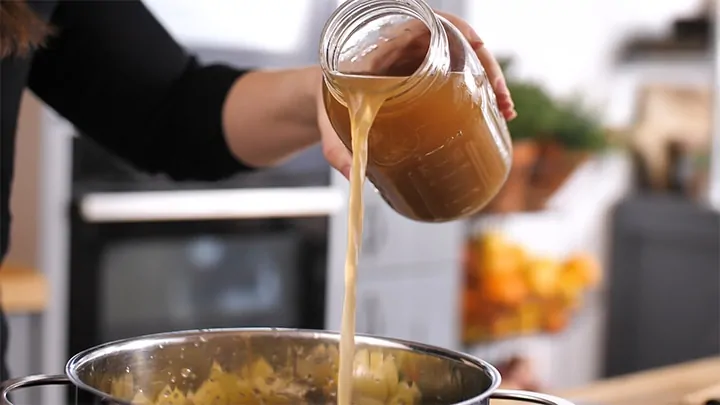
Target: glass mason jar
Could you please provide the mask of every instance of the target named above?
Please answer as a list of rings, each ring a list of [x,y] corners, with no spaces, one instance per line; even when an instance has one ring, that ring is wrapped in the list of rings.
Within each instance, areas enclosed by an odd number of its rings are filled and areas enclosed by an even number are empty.
[[[458,29],[443,17],[438,15],[422,0],[348,0],[335,11],[326,25],[322,34],[320,58],[324,78],[323,93],[326,111],[335,130],[346,147],[352,151],[350,119],[342,86],[336,77],[352,78],[356,87],[382,93],[387,96],[369,132],[367,176],[387,203],[402,216],[421,222],[442,222],[462,218],[478,212],[499,192],[509,173],[512,159],[512,147],[506,123],[498,108],[494,93],[485,71],[471,46]]]

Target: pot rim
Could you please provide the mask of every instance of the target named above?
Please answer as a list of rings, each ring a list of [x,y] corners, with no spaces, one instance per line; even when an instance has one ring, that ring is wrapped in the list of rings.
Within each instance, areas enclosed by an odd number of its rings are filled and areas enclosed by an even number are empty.
[[[195,329],[157,333],[122,339],[101,344],[82,351],[72,356],[65,366],[65,373],[73,385],[106,400],[119,401],[110,395],[81,381],[77,372],[84,365],[98,358],[103,357],[122,348],[126,349],[128,345],[135,346],[139,349],[151,345],[159,345],[164,341],[169,343],[180,338],[191,336],[201,336],[207,334],[233,334],[237,333],[264,334],[268,333],[291,334],[301,337],[340,341],[340,333],[335,331],[285,328],[256,327],[258,328],[225,328]],[[453,361],[464,363],[483,370],[490,380],[490,385],[482,393],[453,405],[473,405],[489,398],[499,387],[501,383],[501,376],[498,370],[490,363],[474,356],[457,351],[436,346],[395,338],[383,337],[367,334],[355,334],[356,342],[371,344],[378,346],[401,348],[429,355],[446,357]]]

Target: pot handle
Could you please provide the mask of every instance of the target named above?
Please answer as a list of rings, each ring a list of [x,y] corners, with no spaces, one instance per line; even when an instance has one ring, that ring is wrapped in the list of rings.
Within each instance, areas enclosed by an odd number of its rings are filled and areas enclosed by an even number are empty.
[[[8,398],[8,394],[16,389],[33,387],[38,386],[63,385],[68,385],[72,383],[67,376],[62,374],[57,375],[34,375],[5,381],[0,384],[0,405],[13,405]]]
[[[490,398],[495,399],[514,400],[524,402],[529,402],[542,405],[574,405],[572,402],[555,396],[528,391],[518,390],[498,389],[491,394]]]

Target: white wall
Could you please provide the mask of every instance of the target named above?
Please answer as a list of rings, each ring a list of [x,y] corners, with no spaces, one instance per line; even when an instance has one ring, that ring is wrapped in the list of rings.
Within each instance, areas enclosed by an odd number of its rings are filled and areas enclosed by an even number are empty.
[[[304,45],[298,42],[304,38],[301,34],[312,10],[312,0],[268,0],[264,1],[246,0],[211,0],[200,2],[193,0],[144,0],[146,5],[177,39],[184,43],[233,47],[247,49],[259,49],[281,53],[287,52]]]
[[[457,12],[464,10],[463,15],[478,31],[491,49],[499,55],[516,55],[516,71],[520,76],[542,81],[553,91],[562,94],[577,91],[586,92],[590,101],[605,108],[613,90],[610,85],[614,79],[612,58],[615,47],[622,38],[637,30],[660,34],[668,28],[669,22],[680,14],[694,12],[699,6],[700,0],[491,0],[430,0],[432,5],[445,10]],[[257,48],[285,52],[298,46],[299,36],[291,33],[301,31],[311,9],[312,0],[268,0],[261,2],[250,0],[209,0],[203,3],[192,0],[145,0],[146,4],[182,42]]]
[[[699,0],[655,0],[651,1],[633,0],[485,0],[467,2],[468,10],[466,17],[483,37],[488,46],[499,55],[516,55],[517,72],[520,76],[542,81],[554,91],[560,93],[572,92],[576,90],[586,91],[593,101],[602,104],[607,100],[613,73],[612,60],[614,49],[622,38],[634,31],[640,30],[660,34],[666,29],[672,19],[683,13],[692,13],[700,4]]]

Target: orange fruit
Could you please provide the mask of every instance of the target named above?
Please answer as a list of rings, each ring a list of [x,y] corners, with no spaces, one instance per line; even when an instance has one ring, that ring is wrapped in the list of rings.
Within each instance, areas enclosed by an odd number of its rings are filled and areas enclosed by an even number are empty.
[[[585,253],[577,253],[568,258],[565,262],[563,266],[566,272],[573,274],[585,287],[595,287],[599,285],[602,280],[602,272],[601,267],[597,259],[590,255]]]
[[[519,270],[519,266],[511,251],[507,250],[502,252],[495,252],[484,254],[481,258],[479,269],[481,274],[496,274],[500,275],[517,272]]]
[[[544,329],[551,333],[555,333],[559,332],[563,330],[567,327],[569,319],[568,313],[566,311],[558,310],[554,310],[547,313],[544,321]]]
[[[572,307],[576,307],[579,305],[582,294],[585,288],[585,284],[583,280],[576,275],[575,273],[563,270],[558,277],[558,283],[557,294],[558,298],[567,305]]]
[[[490,324],[490,332],[492,336],[496,338],[503,337],[509,335],[519,333],[516,321],[512,315],[508,314],[497,318]]]
[[[519,308],[518,312],[521,332],[528,333],[536,331],[541,328],[542,313],[540,307],[535,303],[525,303]]]
[[[486,232],[479,238],[478,238],[476,242],[482,251],[485,252],[504,249],[508,245],[508,241],[506,239],[504,235],[498,232]]]
[[[557,289],[559,276],[562,268],[555,260],[544,258],[531,260],[524,270],[524,277],[532,294],[542,298],[550,297],[554,295]]]
[[[481,313],[481,309],[483,305],[481,296],[477,290],[471,289],[466,289],[463,294],[463,308],[464,316],[468,319],[474,319]]]
[[[499,274],[486,274],[480,281],[480,292],[484,300],[500,304],[511,306],[515,306],[520,304],[526,299],[528,291],[524,281],[519,274],[511,273],[503,273]]]

